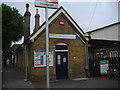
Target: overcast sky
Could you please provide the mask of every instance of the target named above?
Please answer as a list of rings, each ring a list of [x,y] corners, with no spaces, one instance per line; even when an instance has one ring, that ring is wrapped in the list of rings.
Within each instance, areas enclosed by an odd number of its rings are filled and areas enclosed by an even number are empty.
[[[85,1],[79,1],[73,0],[75,1],[69,0],[59,0],[59,7],[62,6],[64,7],[62,8],[66,8],[65,9],[76,22],[82,29],[85,32],[93,30],[107,25],[111,25],[110,24],[118,22],[118,2],[114,1],[110,2],[109,0],[104,1],[104,2],[99,0],[95,0],[93,1],[89,0]],[[32,2],[34,1],[28,2],[28,0],[25,2],[16,2],[18,0],[11,0],[15,2],[4,2],[6,4],[12,7],[14,7],[18,9],[19,13],[21,13],[23,16],[25,12],[25,4],[28,3],[29,3],[31,15],[31,34],[33,31],[34,26],[34,22],[35,18],[34,20],[35,11],[36,7],[34,7],[34,2]],[[45,18],[45,13],[44,8],[37,8],[39,9],[40,19],[40,23],[42,24],[44,22]],[[49,9],[49,16],[54,13],[56,9]],[[64,1],[66,2],[63,2]]]

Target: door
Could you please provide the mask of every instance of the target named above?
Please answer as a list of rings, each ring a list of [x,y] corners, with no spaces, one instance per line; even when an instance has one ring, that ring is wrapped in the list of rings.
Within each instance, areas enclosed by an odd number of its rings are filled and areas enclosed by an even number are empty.
[[[56,52],[56,78],[59,79],[67,79],[68,77],[68,52]]]

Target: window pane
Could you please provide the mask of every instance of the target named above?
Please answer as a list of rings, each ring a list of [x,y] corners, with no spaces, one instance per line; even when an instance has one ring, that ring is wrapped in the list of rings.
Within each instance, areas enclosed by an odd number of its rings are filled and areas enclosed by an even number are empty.
[[[66,45],[56,45],[56,50],[68,50]]]

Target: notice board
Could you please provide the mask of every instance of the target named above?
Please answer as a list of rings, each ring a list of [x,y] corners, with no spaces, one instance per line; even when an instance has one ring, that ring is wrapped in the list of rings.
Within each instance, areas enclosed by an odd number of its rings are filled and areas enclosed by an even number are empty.
[[[35,50],[34,53],[34,67],[46,67],[46,56],[45,51],[43,51]],[[49,66],[53,66],[53,51],[50,51],[49,54]]]
[[[101,60],[100,63],[100,74],[105,75],[103,74],[108,74],[107,69],[108,71],[108,60]]]

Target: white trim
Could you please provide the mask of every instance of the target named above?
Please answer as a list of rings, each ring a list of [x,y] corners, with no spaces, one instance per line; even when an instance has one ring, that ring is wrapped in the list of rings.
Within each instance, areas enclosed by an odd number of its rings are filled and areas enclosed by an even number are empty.
[[[49,34],[49,38],[53,38],[62,39],[76,39],[76,35],[72,34]]]
[[[62,9],[58,11],[49,21],[50,22],[51,22],[62,12],[64,11]]]
[[[30,39],[30,40],[34,41],[35,37],[40,33],[42,32],[42,31],[45,27],[45,25],[35,33]]]
[[[69,50],[55,50],[55,52],[69,52]]]
[[[45,24],[41,27],[43,28],[41,28],[29,39],[32,40],[40,33],[45,29]],[[50,24],[62,11],[60,10],[59,12],[54,15],[55,16],[51,18],[48,22],[48,24]]]
[[[84,36],[83,32],[79,29],[81,28],[78,28],[78,27],[68,15],[68,14],[65,13],[65,11],[63,12],[64,14],[70,21],[77,29],[80,33]]]
[[[63,9],[60,9],[48,22],[49,25],[62,11],[63,13],[70,21],[76,28],[84,37],[84,34],[83,33],[80,29],[73,21]],[[32,39],[36,39],[34,38],[45,29],[45,23],[34,35],[30,38],[30,40],[35,41]]]
[[[64,43],[57,43],[59,44],[55,44],[58,45],[68,45]]]
[[[85,42],[77,33],[76,36],[78,36],[78,37],[85,45]]]

